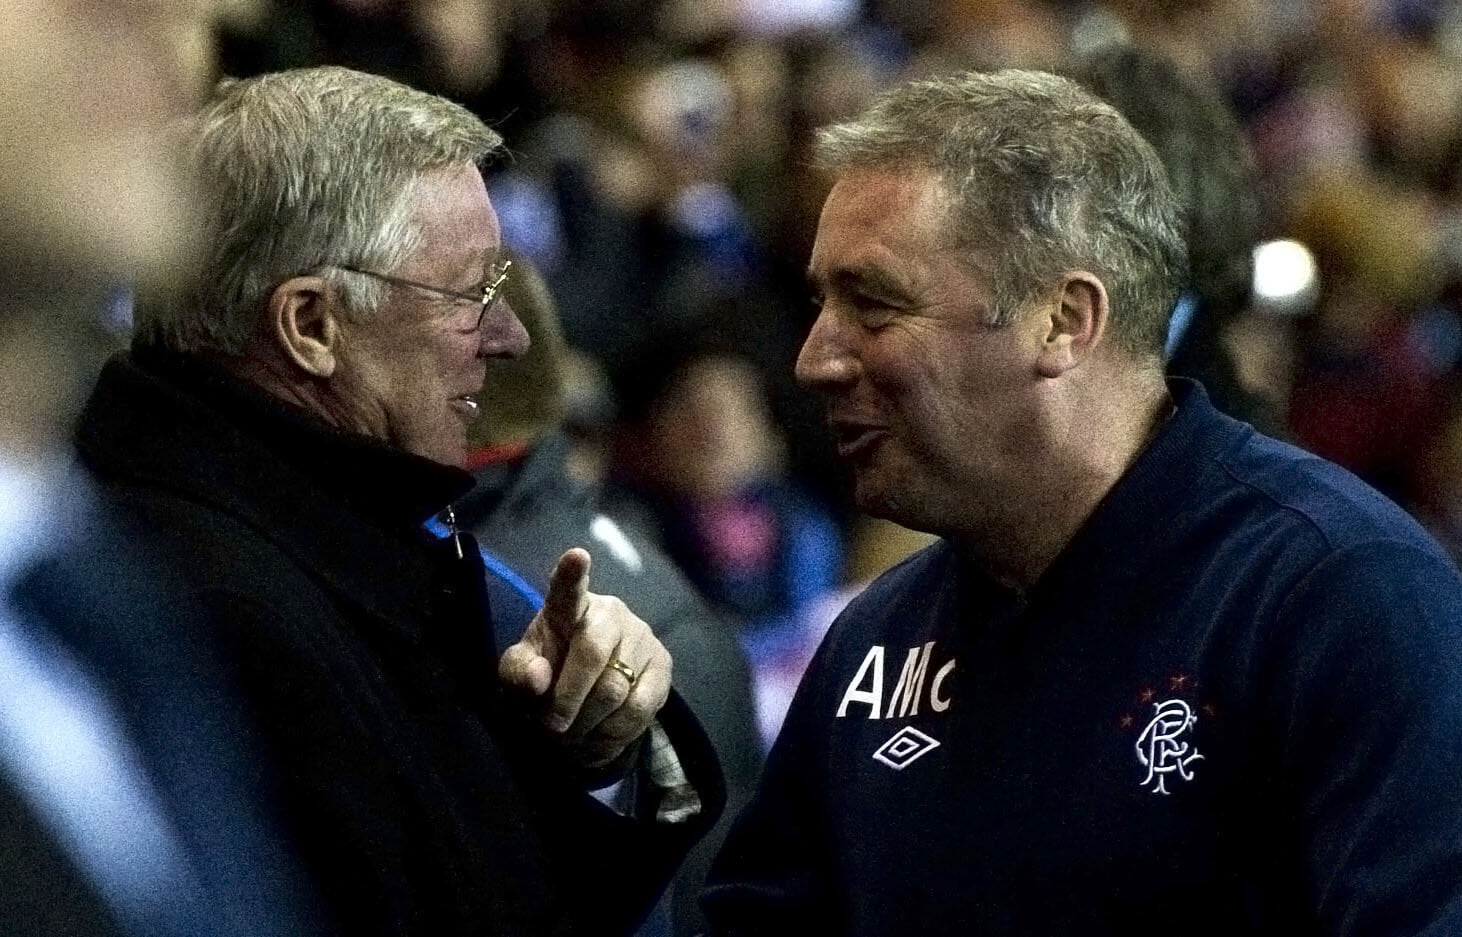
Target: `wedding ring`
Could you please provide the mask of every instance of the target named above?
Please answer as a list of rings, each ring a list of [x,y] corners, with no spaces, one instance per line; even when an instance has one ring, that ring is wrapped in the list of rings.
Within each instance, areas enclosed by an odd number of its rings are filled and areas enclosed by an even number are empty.
[[[636,670],[621,660],[614,658],[609,661],[609,667],[623,676],[631,687],[635,685],[639,676]]]

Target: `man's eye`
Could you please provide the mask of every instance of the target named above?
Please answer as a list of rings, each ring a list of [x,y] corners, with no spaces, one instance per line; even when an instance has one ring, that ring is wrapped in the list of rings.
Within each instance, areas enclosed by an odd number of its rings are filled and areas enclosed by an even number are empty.
[[[860,322],[869,327],[880,327],[887,324],[898,314],[898,308],[885,300],[862,294],[855,294],[850,299],[850,304],[855,311]]]

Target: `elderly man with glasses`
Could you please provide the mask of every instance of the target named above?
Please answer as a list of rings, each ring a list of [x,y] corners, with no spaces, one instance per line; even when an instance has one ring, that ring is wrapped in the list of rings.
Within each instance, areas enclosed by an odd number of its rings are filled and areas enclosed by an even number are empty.
[[[213,201],[199,237],[205,261],[182,296],[139,303],[134,348],[107,365],[81,421],[77,446],[107,499],[165,536],[211,617],[211,633],[240,685],[282,804],[283,824],[344,934],[609,934],[629,932],[653,902],[681,855],[721,809],[721,778],[702,732],[670,688],[670,657],[648,627],[618,600],[588,592],[589,556],[573,549],[559,560],[544,608],[521,640],[498,656],[491,641],[478,550],[452,526],[449,504],[472,486],[461,466],[488,359],[521,355],[527,334],[498,292],[510,270],[478,166],[501,145],[498,136],[461,107],[380,78],[329,67],[224,83],[185,129],[192,161]],[[595,785],[628,776],[637,794],[633,816],[615,814],[589,795]],[[440,512],[451,533],[438,541],[422,525]]]

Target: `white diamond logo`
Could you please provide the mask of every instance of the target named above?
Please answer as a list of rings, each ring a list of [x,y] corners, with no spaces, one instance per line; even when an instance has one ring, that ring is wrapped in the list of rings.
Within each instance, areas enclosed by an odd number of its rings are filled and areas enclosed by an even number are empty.
[[[873,754],[873,758],[896,770],[902,770],[916,760],[939,746],[940,742],[920,731],[911,727],[904,727],[888,740]]]

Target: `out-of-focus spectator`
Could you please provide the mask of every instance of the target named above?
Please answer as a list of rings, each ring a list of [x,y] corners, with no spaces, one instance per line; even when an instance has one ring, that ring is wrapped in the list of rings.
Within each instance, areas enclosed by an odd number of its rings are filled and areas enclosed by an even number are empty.
[[[674,365],[650,370],[619,444],[615,478],[651,513],[670,554],[706,596],[754,629],[780,622],[840,584],[842,546],[839,531],[826,511],[786,474],[781,435],[770,419],[756,366],[741,356],[707,348],[689,351]]]
[[[1247,312],[1253,275],[1253,252],[1260,238],[1256,184],[1253,162],[1239,126],[1214,86],[1184,72],[1164,55],[1135,47],[1114,46],[1090,54],[1072,75],[1077,80],[1114,106],[1152,144],[1163,164],[1183,212],[1184,234],[1189,253],[1190,277],[1172,318],[1164,351],[1170,373],[1200,379],[1219,408],[1272,434],[1281,428],[1283,399],[1264,399],[1257,387],[1245,385],[1231,358],[1230,327]]]
[[[475,534],[483,550],[499,645],[506,646],[522,634],[548,590],[547,574],[557,557],[572,546],[588,546],[594,557],[593,575],[596,589],[620,597],[649,623],[675,660],[674,685],[699,718],[718,754],[726,781],[728,807],[722,821],[689,854],[656,916],[639,932],[644,935],[663,933],[691,937],[705,928],[696,903],[707,871],[730,822],[749,799],[760,770],[760,743],[755,729],[750,669],[730,624],[710,609],[652,538],[627,519],[604,510],[598,487],[573,477],[570,468],[571,444],[561,425],[570,410],[566,396],[571,367],[548,287],[528,263],[517,261],[503,295],[521,319],[532,341],[528,352],[517,360],[493,362],[478,398],[482,414],[469,430],[470,462],[478,487],[456,505],[458,523]]]
[[[1317,176],[1295,201],[1291,232],[1317,253],[1321,290],[1314,315],[1304,324],[1302,354],[1289,410],[1289,424],[1297,440],[1307,448],[1346,467],[1404,504],[1416,503],[1416,461],[1431,436],[1439,431],[1445,376],[1426,352],[1425,334],[1416,328],[1418,309],[1436,296],[1442,271],[1435,245],[1434,222],[1426,202],[1417,193],[1386,183],[1362,171],[1331,171]]]
[[[104,299],[119,283],[143,280],[160,290],[195,259],[187,249],[194,190],[179,168],[164,124],[188,105],[210,73],[210,3],[158,0],[111,4],[0,0],[0,269],[0,650],[0,933],[22,937],[65,935],[148,937],[250,937],[315,932],[292,858],[276,836],[266,801],[268,768],[257,759],[230,686],[212,654],[196,640],[199,611],[184,600],[161,544],[96,504],[90,487],[69,471],[69,422],[109,339],[101,321]]]

